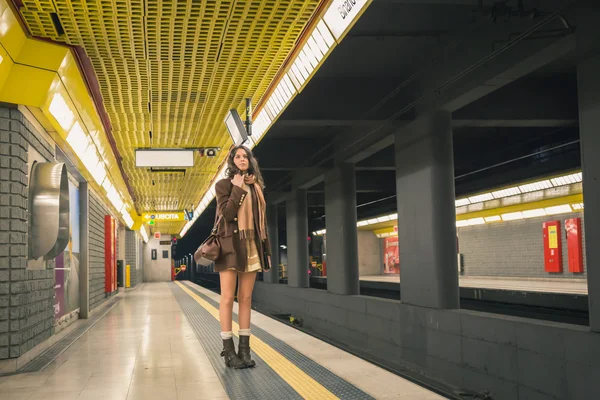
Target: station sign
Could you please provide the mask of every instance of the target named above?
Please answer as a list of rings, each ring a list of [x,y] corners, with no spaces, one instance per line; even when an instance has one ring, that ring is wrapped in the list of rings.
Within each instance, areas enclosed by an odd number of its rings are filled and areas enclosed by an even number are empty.
[[[339,40],[340,38],[349,27],[357,18],[366,5],[372,1],[369,0],[333,0],[330,5],[323,18],[336,40]]]
[[[162,222],[160,221],[169,222],[185,221],[185,214],[182,212],[157,212],[155,213],[143,213],[142,216],[143,221],[148,223],[152,225],[156,224],[156,222]]]

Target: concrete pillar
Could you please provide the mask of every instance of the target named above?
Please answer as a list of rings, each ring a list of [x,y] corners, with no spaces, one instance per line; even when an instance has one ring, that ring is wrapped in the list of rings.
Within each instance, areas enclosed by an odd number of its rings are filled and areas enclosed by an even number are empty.
[[[89,186],[87,182],[82,182],[79,186],[80,232],[80,237],[79,286],[80,308],[79,317],[83,319],[89,318],[90,305],[89,298],[89,280],[90,276],[89,249],[89,217]]]
[[[433,308],[448,309],[459,307],[459,294],[456,249],[456,228],[453,153],[453,148],[450,112],[431,112],[423,115],[395,135],[396,161],[396,175],[401,285],[401,300],[405,303]]]
[[[351,164],[343,164],[326,173],[325,178],[325,199],[327,242],[327,290],[332,293],[348,295],[360,295],[358,253],[357,226],[356,184],[355,166]]]
[[[309,287],[309,278],[308,271],[309,267],[308,254],[308,226],[307,203],[307,191],[304,189],[298,189],[291,194],[287,201],[287,228],[288,262],[288,285],[292,287]]]
[[[279,265],[280,261],[279,252],[280,251],[279,244],[278,215],[277,204],[268,204],[267,209],[268,234],[271,246],[271,263],[272,267],[270,271],[263,273],[263,281],[266,283],[279,283]]]
[[[590,330],[600,333],[600,248],[594,244],[600,243],[600,159],[598,155],[600,151],[600,74],[600,54],[596,53],[583,61],[577,66],[579,114],[579,124],[581,143],[582,171],[583,175],[584,215],[585,223],[586,259]]]

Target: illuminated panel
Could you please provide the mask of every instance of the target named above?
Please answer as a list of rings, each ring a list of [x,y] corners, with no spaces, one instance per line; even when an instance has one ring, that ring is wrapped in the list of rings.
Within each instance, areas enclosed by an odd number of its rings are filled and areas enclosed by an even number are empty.
[[[194,167],[194,150],[176,149],[159,149],[153,150],[136,149],[135,153],[136,157],[136,167]]]

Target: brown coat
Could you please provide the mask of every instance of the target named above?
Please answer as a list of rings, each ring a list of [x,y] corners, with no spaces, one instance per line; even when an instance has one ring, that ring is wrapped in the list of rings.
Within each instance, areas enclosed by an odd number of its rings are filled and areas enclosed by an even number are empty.
[[[217,204],[217,215],[224,215],[217,228],[217,236],[219,237],[221,245],[221,255],[215,263],[215,271],[220,272],[230,268],[234,268],[240,272],[246,271],[247,257],[247,248],[239,237],[237,217],[238,211],[247,194],[245,190],[237,186],[233,185],[230,179],[223,179],[216,183],[215,189]],[[262,263],[264,264],[262,256],[264,250],[270,256],[270,249],[268,236],[264,243],[257,238],[256,241],[257,249]],[[256,200],[256,193],[252,187],[254,223],[256,231],[258,231],[259,219],[258,204]]]

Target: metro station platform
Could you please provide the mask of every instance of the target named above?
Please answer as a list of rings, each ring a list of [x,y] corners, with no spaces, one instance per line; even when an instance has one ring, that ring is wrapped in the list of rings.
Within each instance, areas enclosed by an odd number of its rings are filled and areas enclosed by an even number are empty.
[[[557,293],[581,295],[587,295],[588,291],[587,281],[583,279],[575,279],[569,280],[565,279],[521,278],[481,276],[482,277],[461,276],[459,279],[459,286],[466,288],[493,289],[530,292]],[[397,275],[369,275],[360,277],[360,281],[399,283],[401,278]]]
[[[218,318],[218,295],[190,282],[171,283],[145,283],[139,289],[122,293],[111,309],[77,340],[67,345],[59,356],[50,361],[39,371],[0,377],[0,398],[4,400],[21,399],[166,399],[372,399],[410,399],[431,400],[445,398],[411,382],[253,310],[253,336],[251,344],[257,365],[254,369],[238,370],[227,369],[219,355],[221,347]],[[234,334],[238,327],[234,321]]]

